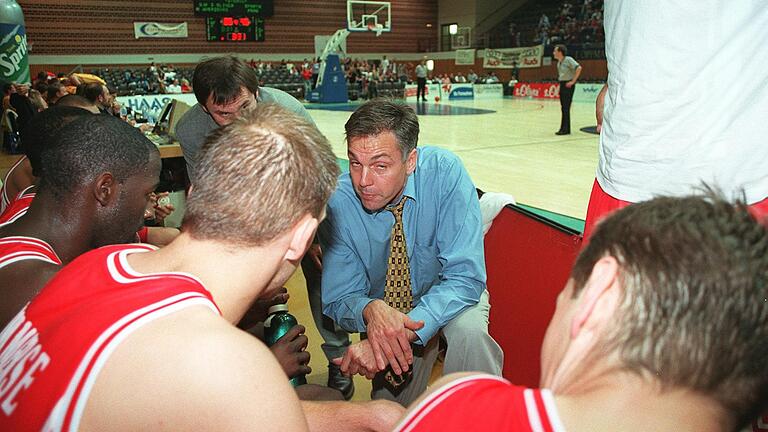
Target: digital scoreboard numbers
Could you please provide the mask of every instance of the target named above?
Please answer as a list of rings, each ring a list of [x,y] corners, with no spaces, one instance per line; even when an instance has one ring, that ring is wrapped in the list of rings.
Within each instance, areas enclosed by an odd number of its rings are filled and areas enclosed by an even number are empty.
[[[256,17],[234,17],[228,16],[216,17],[210,16],[206,18],[206,25],[207,41],[212,42],[231,42],[264,41],[264,19]]]
[[[194,3],[194,13],[198,16],[248,16],[269,17],[273,15],[274,7],[274,0],[195,0]]]

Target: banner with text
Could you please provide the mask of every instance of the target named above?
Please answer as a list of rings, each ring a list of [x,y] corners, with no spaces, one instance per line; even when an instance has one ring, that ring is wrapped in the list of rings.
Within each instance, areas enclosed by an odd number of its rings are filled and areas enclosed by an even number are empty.
[[[475,55],[476,49],[459,49],[455,51],[455,65],[474,65],[475,61]]]
[[[483,66],[486,68],[501,68],[512,69],[514,64],[521,68],[535,68],[541,66],[544,49],[544,45],[537,45],[539,46],[502,49],[485,49]]]
[[[180,100],[191,106],[195,105],[197,102],[195,95],[192,93],[187,93],[183,94],[169,94],[147,95],[125,96],[117,97],[117,101],[125,108],[131,108],[131,110],[141,112],[148,116],[159,116],[166,103],[174,99]]]
[[[134,22],[134,31],[136,39],[143,38],[188,38],[188,27],[186,22],[180,23],[169,23],[147,22]]]
[[[559,99],[559,83],[518,83],[514,85],[513,96],[518,97],[528,97],[544,99]]]
[[[504,92],[502,84],[473,84],[474,98],[477,99],[499,99],[503,98]]]
[[[441,84],[426,84],[426,98],[430,99],[441,96]],[[416,99],[417,91],[417,85],[413,84],[408,84],[410,85],[406,85],[405,92],[406,100]]]
[[[604,84],[588,83],[583,84],[577,82],[573,100],[576,102],[586,102],[595,103],[598,95]]]
[[[450,100],[469,99],[473,99],[474,95],[473,84],[465,83],[453,83],[449,84],[442,84],[442,94]]]
[[[560,87],[559,83],[518,83],[514,85],[513,96],[518,97],[528,97],[542,99],[558,99]],[[577,83],[573,99],[574,102],[583,102],[594,103],[603,85],[604,84],[586,83]]]

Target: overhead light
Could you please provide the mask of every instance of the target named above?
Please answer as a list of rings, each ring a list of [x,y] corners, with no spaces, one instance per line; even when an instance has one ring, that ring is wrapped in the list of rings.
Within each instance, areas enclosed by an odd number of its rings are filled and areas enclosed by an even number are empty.
[[[456,24],[450,24],[449,27],[449,32],[452,36],[453,35],[457,34],[458,30],[458,25]]]
[[[434,70],[434,60],[427,60],[426,62],[426,66],[429,71],[430,71]]]
[[[431,23],[427,23],[426,26],[427,28],[431,28],[432,26],[432,24]]]

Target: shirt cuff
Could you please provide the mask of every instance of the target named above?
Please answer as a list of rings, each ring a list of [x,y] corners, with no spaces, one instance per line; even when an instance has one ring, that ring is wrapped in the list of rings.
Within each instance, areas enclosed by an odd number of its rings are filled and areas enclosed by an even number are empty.
[[[350,305],[350,309],[353,314],[354,318],[354,324],[356,332],[366,332],[367,326],[363,317],[363,311],[367,305],[371,302],[375,300],[374,298],[362,297],[357,299],[352,300],[348,300]]]
[[[428,313],[423,307],[417,307],[407,314],[414,321],[424,321],[424,326],[420,329],[415,331],[417,338],[413,343],[420,345],[425,345],[440,329],[439,325]]]

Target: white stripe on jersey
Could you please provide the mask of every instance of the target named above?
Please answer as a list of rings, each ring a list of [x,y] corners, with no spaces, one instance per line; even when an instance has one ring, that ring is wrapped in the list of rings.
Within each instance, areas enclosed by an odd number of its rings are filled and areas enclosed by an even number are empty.
[[[550,389],[542,389],[541,394],[545,407],[546,413],[554,432],[565,432],[566,430],[559,416],[554,397]]]
[[[534,389],[525,389],[524,392],[524,398],[527,412],[531,429],[535,432],[544,432],[544,431],[539,414],[534,395]]]
[[[500,377],[484,374],[477,374],[464,377],[451,382],[443,387],[434,391],[417,405],[411,411],[399,424],[394,430],[400,432],[408,432],[418,425],[422,418],[429,414],[437,405],[457,391],[467,386],[472,384],[479,379],[484,379],[495,380],[508,383],[508,381]],[[405,424],[409,427],[404,428]]]

